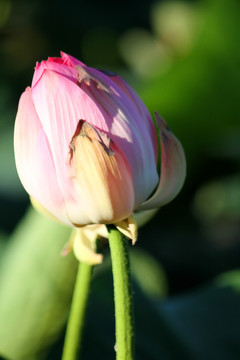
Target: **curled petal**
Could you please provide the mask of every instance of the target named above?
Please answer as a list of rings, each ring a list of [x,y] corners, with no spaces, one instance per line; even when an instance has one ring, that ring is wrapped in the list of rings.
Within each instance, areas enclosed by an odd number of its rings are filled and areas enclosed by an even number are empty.
[[[87,236],[83,227],[78,229],[74,231],[71,239],[70,240],[70,245],[72,242],[73,250],[74,254],[78,260],[86,263],[90,265],[94,265],[99,264],[101,263],[103,259],[103,255],[101,254],[96,253],[96,244],[97,232],[94,234],[96,235],[94,239]]]
[[[178,140],[169,129],[167,124],[164,119],[160,117],[158,113],[155,113],[156,118],[156,122],[158,126],[160,134],[161,142],[161,172],[160,181],[156,190],[152,197],[143,203],[137,210],[146,210],[155,208],[160,207],[168,203],[177,196],[183,185],[185,179],[186,173],[186,162],[184,152],[182,146]]]
[[[96,246],[96,241],[98,237],[104,238],[108,238],[108,233],[106,225],[102,224],[93,224],[79,228],[78,237],[77,241],[83,237],[88,239],[88,244],[92,244],[90,246],[90,251],[92,255],[92,253],[93,249],[95,254]],[[74,243],[75,238],[76,240],[76,235],[75,231],[74,231],[70,239],[65,245],[61,253],[62,257],[67,255],[71,252],[73,251]],[[94,257],[95,261],[102,260],[102,255],[101,257],[97,256],[97,258],[94,254]],[[78,257],[79,260],[83,258],[85,255],[81,256],[81,253]],[[86,249],[85,250],[84,249],[86,255]],[[99,255],[101,254],[96,254]]]

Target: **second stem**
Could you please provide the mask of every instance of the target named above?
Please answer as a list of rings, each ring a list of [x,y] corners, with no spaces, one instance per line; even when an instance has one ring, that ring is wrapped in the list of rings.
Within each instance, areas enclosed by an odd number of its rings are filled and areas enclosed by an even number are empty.
[[[63,351],[62,360],[75,360],[79,358],[78,356],[80,348],[82,337],[83,328],[89,293],[91,278],[92,270],[92,266],[81,262],[79,262],[72,302],[70,312],[66,333]]]

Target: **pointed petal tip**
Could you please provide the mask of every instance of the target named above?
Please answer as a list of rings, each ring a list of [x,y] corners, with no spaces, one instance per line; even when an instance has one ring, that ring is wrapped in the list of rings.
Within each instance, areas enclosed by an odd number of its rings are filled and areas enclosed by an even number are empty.
[[[64,51],[60,51],[60,55],[61,59],[63,62],[64,63],[70,60],[70,56],[66,53]]]
[[[167,124],[163,117],[156,111],[154,113],[156,122],[158,126],[158,127],[167,126]]]
[[[119,231],[128,238],[132,240],[132,245],[134,245],[136,243],[138,234],[138,229],[137,224],[134,219],[134,218],[130,216],[130,217],[119,222],[114,224]]]
[[[155,116],[155,120],[160,133],[160,136],[164,134],[166,133],[164,132],[168,132],[172,134],[171,130],[168,125],[165,119],[156,111],[154,112]]]
[[[38,62],[36,62],[36,64],[34,68],[36,70],[38,70],[39,66],[40,68],[40,63]]]

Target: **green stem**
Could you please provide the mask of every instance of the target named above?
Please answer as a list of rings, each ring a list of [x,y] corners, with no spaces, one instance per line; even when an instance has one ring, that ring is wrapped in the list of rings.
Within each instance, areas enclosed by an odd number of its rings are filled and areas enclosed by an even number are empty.
[[[85,315],[89,293],[91,278],[92,266],[84,263],[79,262],[78,272],[77,273],[75,285],[69,317],[67,327],[63,351],[62,360],[72,360],[79,359],[78,355],[80,348],[82,336]]]
[[[128,250],[128,240],[115,228],[108,226],[109,234],[109,241],[112,263],[114,289],[116,332],[116,360],[134,360],[134,340],[133,321],[132,298],[129,257]]]

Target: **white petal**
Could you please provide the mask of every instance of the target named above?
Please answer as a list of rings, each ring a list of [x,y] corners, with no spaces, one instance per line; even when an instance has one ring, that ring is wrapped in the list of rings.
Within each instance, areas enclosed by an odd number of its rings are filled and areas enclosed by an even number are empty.
[[[87,236],[86,235],[84,231],[84,228],[80,228],[75,231],[74,232],[72,242],[73,240],[73,250],[74,254],[78,260],[86,263],[90,265],[94,265],[99,264],[102,262],[103,256],[104,255],[96,253],[96,241],[92,240]],[[97,234],[96,233],[95,240],[96,240],[97,236]]]

